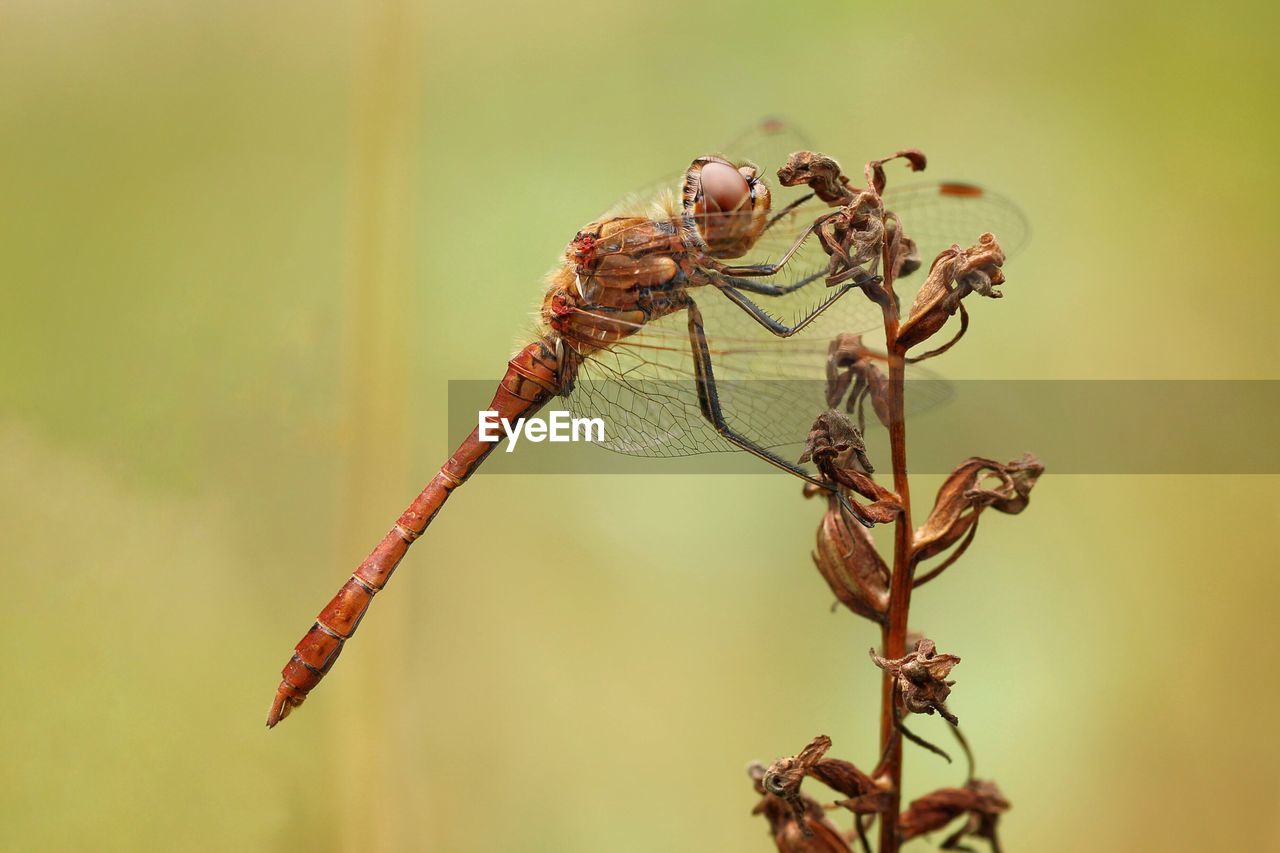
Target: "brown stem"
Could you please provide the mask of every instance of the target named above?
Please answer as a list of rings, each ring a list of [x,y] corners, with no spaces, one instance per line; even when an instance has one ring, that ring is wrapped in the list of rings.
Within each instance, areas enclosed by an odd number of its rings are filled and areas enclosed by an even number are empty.
[[[872,853],[869,840],[866,833],[866,828],[863,823],[863,815],[855,815],[854,826],[856,831],[864,853]]]
[[[892,248],[886,244],[884,255],[885,280],[883,286],[890,297],[884,309],[886,340],[889,352],[888,425],[894,486],[903,509],[895,523],[894,554],[887,622],[882,630],[883,655],[891,659],[905,656],[912,581],[913,530],[906,458],[906,429],[904,407],[904,388],[905,354],[897,341],[899,322],[897,302],[892,290],[895,261]],[[881,744],[886,763],[883,771],[892,790],[885,812],[881,815],[879,853],[896,853],[899,849],[898,816],[901,808],[902,738],[894,719],[895,696],[893,678],[886,673],[882,681]]]

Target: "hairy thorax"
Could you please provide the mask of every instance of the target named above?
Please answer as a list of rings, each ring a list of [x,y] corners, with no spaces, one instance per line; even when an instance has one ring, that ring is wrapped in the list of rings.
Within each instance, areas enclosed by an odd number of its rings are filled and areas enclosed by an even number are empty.
[[[688,255],[677,219],[656,219],[641,217],[613,217],[586,225],[567,246],[563,264],[552,273],[542,308],[542,322],[573,348],[583,354],[610,345],[639,331],[645,324],[685,307],[684,287],[689,283]]]

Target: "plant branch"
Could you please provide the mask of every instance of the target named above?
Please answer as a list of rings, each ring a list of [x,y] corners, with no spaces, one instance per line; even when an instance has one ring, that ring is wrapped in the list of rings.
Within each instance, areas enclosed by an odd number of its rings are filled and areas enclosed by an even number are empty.
[[[883,251],[884,288],[889,297],[883,306],[885,335],[889,354],[888,423],[894,488],[903,509],[895,521],[893,566],[891,574],[888,618],[882,630],[882,647],[885,658],[899,658],[905,655],[912,580],[911,576],[913,539],[910,492],[907,472],[904,391],[905,366],[903,349],[898,345],[899,313],[898,302],[893,290],[897,240],[886,240]],[[879,853],[896,853],[899,849],[898,814],[901,807],[902,757],[901,729],[896,723],[896,700],[894,679],[886,673],[882,683],[881,732],[882,751],[887,757],[886,780],[892,791],[887,808],[881,816]]]
[[[948,753],[939,747],[921,737],[908,729],[902,721],[901,715],[895,711],[895,724],[899,732],[910,741],[933,753],[938,755],[947,761],[948,764],[952,763],[952,759]]]

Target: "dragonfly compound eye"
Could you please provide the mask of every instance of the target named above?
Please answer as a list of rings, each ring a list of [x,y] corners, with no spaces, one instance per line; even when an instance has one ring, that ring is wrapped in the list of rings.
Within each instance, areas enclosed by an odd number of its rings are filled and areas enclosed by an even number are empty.
[[[701,185],[703,197],[699,207],[703,208],[699,213],[733,212],[749,204],[751,196],[750,186],[746,178],[734,167],[725,163],[713,161],[704,164],[700,172]]]

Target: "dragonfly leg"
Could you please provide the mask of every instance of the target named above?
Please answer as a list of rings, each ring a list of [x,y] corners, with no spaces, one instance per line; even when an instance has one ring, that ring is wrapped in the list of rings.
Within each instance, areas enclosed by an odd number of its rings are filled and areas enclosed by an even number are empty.
[[[695,372],[695,381],[700,407],[703,415],[720,435],[734,445],[783,470],[835,494],[845,511],[855,518],[862,519],[852,513],[845,497],[828,484],[816,478],[800,466],[787,460],[748,438],[737,433],[728,425],[720,406],[709,347],[707,342],[701,313],[695,302],[689,298],[686,309],[689,319],[689,329]],[[864,526],[872,526],[863,520]]]
[[[797,237],[792,245],[777,262],[770,264],[728,265],[715,264],[714,269],[723,274],[733,276],[765,277],[775,275],[782,270],[801,247],[806,239],[820,226],[826,222],[832,214],[828,214],[821,217],[805,228]]]
[[[763,283],[744,278],[723,275],[716,273],[712,275],[713,280],[727,284],[741,290],[761,295],[774,296],[782,296],[793,292],[815,281],[825,278],[828,274],[828,269],[823,269],[792,283],[784,285]]]
[[[728,424],[721,409],[713,370],[711,357],[700,310],[691,298],[687,306],[690,339],[692,345],[697,393],[702,414],[721,436],[736,446],[808,482],[827,488],[824,484],[812,476],[802,467],[785,459],[734,431]]]
[[[803,329],[842,296],[850,290],[860,287],[873,277],[864,275],[844,284],[810,312],[793,325],[788,326],[770,315],[735,287],[720,284],[717,289],[741,308],[762,326],[778,337],[790,337]]]

